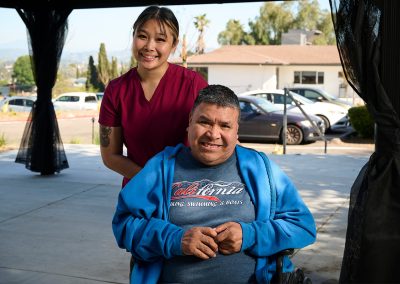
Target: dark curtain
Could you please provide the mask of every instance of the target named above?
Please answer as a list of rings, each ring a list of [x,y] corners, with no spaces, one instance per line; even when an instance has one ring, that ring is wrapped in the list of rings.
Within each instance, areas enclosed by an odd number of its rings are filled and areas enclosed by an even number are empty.
[[[33,10],[25,9],[17,9],[18,13],[24,22],[27,28],[31,59],[33,72],[37,87],[37,100],[34,104],[25,128],[21,142],[20,148],[15,162],[25,164],[26,168],[35,172],[39,172],[43,175],[50,175],[69,167],[61,139],[55,112],[52,102],[52,89],[55,83],[59,63],[67,32],[67,19],[72,9],[56,10],[49,8],[38,8]]]
[[[400,283],[400,273],[398,269],[400,250],[400,122],[398,113],[400,109],[399,87],[400,69],[400,1],[390,0],[344,0],[330,0],[339,53],[342,61],[342,65],[349,83],[365,102],[376,124],[375,140],[376,148],[368,163],[363,167],[353,185],[351,191],[346,240],[340,277],[340,283]]]

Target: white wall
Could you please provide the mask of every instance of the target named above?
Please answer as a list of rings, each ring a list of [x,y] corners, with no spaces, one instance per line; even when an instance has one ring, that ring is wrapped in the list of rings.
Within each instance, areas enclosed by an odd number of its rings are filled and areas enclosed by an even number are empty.
[[[333,66],[310,66],[306,65],[292,66],[278,66],[230,65],[213,65],[207,66],[205,65],[201,67],[208,67],[208,84],[222,84],[232,89],[237,94],[251,90],[266,88],[264,89],[271,89],[298,86],[308,86],[317,87],[325,90],[329,93],[335,96],[339,96],[339,87],[341,83],[346,82],[345,78],[339,78],[338,74],[342,69],[341,65]],[[324,84],[306,85],[294,84],[294,71],[315,71],[324,72]],[[360,98],[347,83],[347,88],[341,93],[341,97],[358,103]],[[277,79],[276,69],[279,68],[279,74]]]
[[[304,86],[320,88],[337,97],[339,96],[339,87],[342,82],[345,81],[345,78],[339,78],[338,74],[343,70],[341,66],[314,66],[300,65],[298,66],[280,66],[279,69],[280,69],[279,88],[300,86]],[[304,84],[294,84],[294,71],[311,71],[324,72],[324,84],[310,84],[306,85]],[[350,96],[349,91],[350,87],[348,86],[345,92],[342,96]]]
[[[226,86],[230,88],[237,94],[239,94],[246,91],[263,88],[276,88],[276,66],[256,66],[230,65],[212,65],[208,67],[208,84],[221,84]]]

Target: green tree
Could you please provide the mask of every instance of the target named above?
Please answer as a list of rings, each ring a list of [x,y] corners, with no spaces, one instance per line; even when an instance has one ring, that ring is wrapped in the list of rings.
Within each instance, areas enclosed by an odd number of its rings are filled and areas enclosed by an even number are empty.
[[[119,75],[118,69],[118,65],[117,58],[113,57],[112,57],[110,73],[110,80],[111,80],[118,77]]]
[[[101,83],[101,87],[100,85],[101,90],[104,90],[105,87],[108,83],[110,79],[110,64],[107,55],[105,45],[104,43],[101,43],[98,55],[98,67],[97,65],[98,76]]]
[[[331,17],[329,11],[320,11],[318,0],[301,0],[293,9],[293,2],[288,1],[278,4],[274,2],[266,2],[260,9],[260,14],[248,23],[249,31],[245,33],[245,30],[237,20],[229,20],[224,31],[219,34],[218,38],[218,42],[223,45],[232,44],[241,44],[272,45],[281,44],[282,34],[288,32],[289,29],[318,30],[322,32],[322,34],[313,38],[313,44],[335,44],[335,36]]]
[[[128,71],[126,68],[126,66],[121,60],[120,66],[120,70],[119,74],[122,75]]]
[[[29,55],[25,55],[25,56],[18,57],[13,66],[13,71],[12,76],[14,79],[17,85],[29,86],[33,86],[36,84],[35,83],[32,70],[30,57]]]
[[[137,61],[133,54],[132,53],[130,60],[130,69],[131,69],[137,66]]]
[[[317,36],[313,42],[313,44],[320,45],[324,45],[326,44],[331,45],[335,45],[336,43],[336,38],[333,25],[332,18],[330,11],[322,11],[321,14],[319,22],[317,24],[317,29],[321,31],[322,35],[318,37]]]
[[[196,53],[199,54],[203,54],[205,50],[204,32],[206,27],[207,27],[210,22],[206,17],[206,14],[201,14],[203,15],[196,16],[195,19],[194,23],[195,27],[199,32],[199,35],[196,44]]]
[[[250,31],[249,35],[254,39],[254,44],[262,45],[273,44],[281,44],[281,39],[282,33],[286,32],[293,27],[293,16],[291,10],[292,3],[285,2],[281,4],[278,4],[270,2],[266,2],[260,9],[260,15],[256,17],[254,21],[249,21]]]
[[[293,27],[299,29],[313,30],[317,29],[317,26],[320,18],[321,10],[320,11],[318,0],[300,0],[302,1],[298,1],[298,11],[296,16],[293,22]]]
[[[315,36],[312,40],[312,44],[318,45],[335,44],[336,40],[330,11],[321,11],[318,0],[303,0],[298,2],[298,11],[294,21],[294,28],[309,30],[310,31],[317,30],[321,32],[320,36]]]
[[[226,25],[226,30],[218,34],[218,43],[222,45],[238,45],[246,43],[245,41],[245,37],[246,33],[244,30],[242,25],[239,20],[229,20],[227,24]]]
[[[94,91],[98,91],[100,88],[100,84],[97,69],[94,63],[94,60],[92,56],[89,56],[89,59],[87,73],[87,78],[85,87],[87,91],[93,90]]]

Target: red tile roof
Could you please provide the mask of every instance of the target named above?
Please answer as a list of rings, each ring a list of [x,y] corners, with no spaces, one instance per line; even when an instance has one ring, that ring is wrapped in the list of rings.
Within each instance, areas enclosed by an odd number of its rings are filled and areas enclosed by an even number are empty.
[[[188,57],[188,64],[242,64],[251,65],[255,64],[272,65],[340,65],[340,60],[337,48],[335,45],[326,46],[307,45],[303,46],[299,45],[227,45],[205,54],[195,55]]]

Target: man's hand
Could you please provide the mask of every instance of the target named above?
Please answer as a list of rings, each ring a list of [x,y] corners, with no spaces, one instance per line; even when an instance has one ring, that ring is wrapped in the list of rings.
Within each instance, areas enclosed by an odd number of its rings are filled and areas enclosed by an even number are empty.
[[[242,229],[239,223],[233,222],[229,222],[222,224],[215,228],[215,230],[218,234],[215,240],[218,245],[218,250],[223,254],[227,255],[239,252],[241,248],[242,244]]]
[[[200,258],[205,260],[215,256],[218,249],[218,246],[214,239],[217,235],[216,231],[214,229],[207,227],[194,227],[186,231],[182,239],[182,250],[184,255],[192,255]]]

